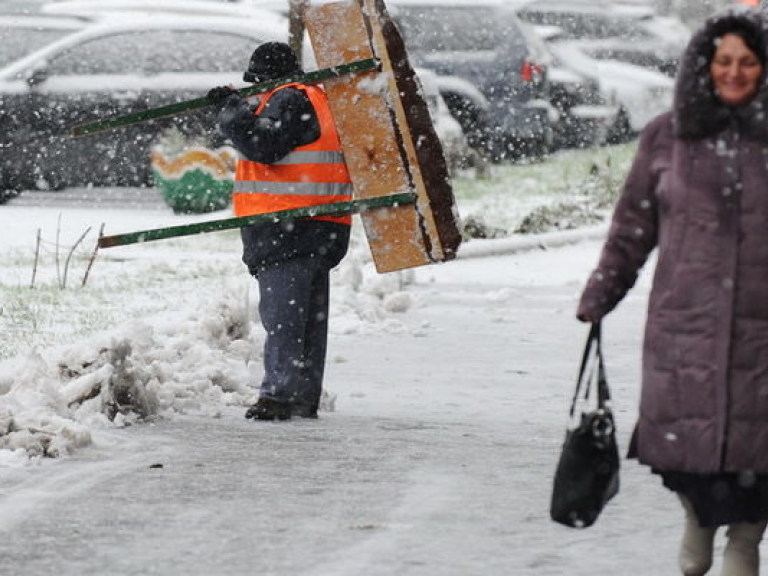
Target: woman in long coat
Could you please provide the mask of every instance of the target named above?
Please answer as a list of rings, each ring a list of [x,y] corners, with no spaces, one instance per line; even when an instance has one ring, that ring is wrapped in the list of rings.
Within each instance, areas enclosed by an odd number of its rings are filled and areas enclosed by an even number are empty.
[[[651,467],[680,498],[687,516],[679,560],[683,575],[704,575],[711,566],[714,535],[718,526],[728,526],[722,575],[753,575],[759,572],[758,546],[768,521],[768,115],[768,86],[765,73],[768,39],[760,13],[753,9],[732,9],[711,17],[692,39],[681,61],[673,110],[652,121],[642,133],[637,154],[614,213],[611,227],[596,270],[591,274],[576,313],[581,321],[598,322],[628,293],[652,249],[659,251],[650,299],[643,350],[642,387],[639,418],[630,447],[630,456]]]

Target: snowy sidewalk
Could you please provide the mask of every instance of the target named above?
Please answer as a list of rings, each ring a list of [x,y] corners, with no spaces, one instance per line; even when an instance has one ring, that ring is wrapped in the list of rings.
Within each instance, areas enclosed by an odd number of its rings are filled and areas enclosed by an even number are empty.
[[[188,416],[96,434],[94,446],[65,459],[26,469],[0,469],[0,573],[32,575],[165,575],[386,576],[565,575],[622,574],[637,576],[675,575],[680,513],[675,500],[644,467],[624,461],[621,492],[592,529],[577,532],[554,524],[547,518],[551,479],[564,432],[566,413],[586,329],[572,318],[580,285],[596,256],[597,241],[489,259],[471,258],[415,271],[416,284],[408,288],[418,302],[407,314],[402,331],[332,336],[326,388],[336,396],[336,410],[315,421],[256,423],[244,420],[242,409],[227,409],[219,419]],[[635,417],[645,290],[641,287],[605,324],[607,374],[613,387],[622,451]]]

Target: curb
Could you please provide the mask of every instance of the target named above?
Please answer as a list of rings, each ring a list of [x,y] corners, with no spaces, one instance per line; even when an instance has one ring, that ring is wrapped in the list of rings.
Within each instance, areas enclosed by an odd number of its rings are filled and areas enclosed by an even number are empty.
[[[536,250],[544,250],[577,243],[588,240],[601,240],[606,237],[609,227],[608,222],[597,226],[587,228],[552,232],[540,234],[528,234],[505,238],[483,240],[473,239],[462,243],[457,254],[457,260],[513,254]]]
[[[169,209],[158,189],[150,187],[145,188],[125,187],[108,187],[102,188],[74,187],[58,191],[27,190],[8,200],[7,205],[12,206],[45,207],[104,208],[146,209]]]

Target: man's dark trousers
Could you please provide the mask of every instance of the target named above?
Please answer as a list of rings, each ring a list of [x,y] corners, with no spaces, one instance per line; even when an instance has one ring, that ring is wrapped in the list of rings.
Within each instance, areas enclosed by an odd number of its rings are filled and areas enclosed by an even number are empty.
[[[320,400],[327,344],[330,277],[330,270],[321,258],[297,258],[268,268],[257,273],[260,295],[259,312],[266,334],[264,350],[264,365],[265,373],[260,392],[260,397],[293,404],[306,409],[316,410]]]

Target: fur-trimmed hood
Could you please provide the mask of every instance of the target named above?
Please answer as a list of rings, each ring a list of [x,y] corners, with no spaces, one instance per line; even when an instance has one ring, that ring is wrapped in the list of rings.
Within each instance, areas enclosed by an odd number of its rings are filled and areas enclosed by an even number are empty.
[[[676,135],[683,139],[699,139],[714,135],[735,121],[744,134],[768,143],[768,75],[768,31],[766,22],[759,9],[740,7],[723,10],[708,19],[700,30],[694,34],[682,57],[676,83],[673,114]],[[717,99],[712,86],[709,69],[716,39],[736,27],[746,30],[758,39],[764,70],[759,90],[754,99],[745,106],[734,108],[725,106]]]

